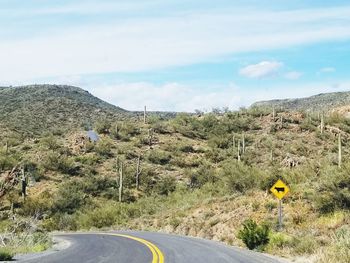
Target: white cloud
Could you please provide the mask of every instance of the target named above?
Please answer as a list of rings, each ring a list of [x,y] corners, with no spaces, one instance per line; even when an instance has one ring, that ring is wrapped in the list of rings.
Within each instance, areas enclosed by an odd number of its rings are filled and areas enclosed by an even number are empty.
[[[302,72],[295,71],[292,71],[288,72],[283,76],[287,79],[292,80],[296,80],[300,78],[303,74]]]
[[[239,74],[246,77],[251,78],[263,78],[270,77],[276,75],[278,71],[283,65],[283,63],[275,61],[262,61],[262,62],[255,64],[249,65],[239,70]]]
[[[260,11],[248,9],[244,10],[216,10],[199,13],[194,11],[170,16],[128,18],[107,22],[97,23],[93,26],[77,26],[65,27],[53,32],[41,32],[41,35],[28,38],[6,39],[0,39],[0,70],[1,74],[0,81],[47,77],[51,76],[87,74],[113,72],[131,72],[155,70],[172,66],[179,66],[208,61],[236,53],[284,48],[297,45],[326,41],[336,41],[350,38],[350,7],[345,6],[340,8],[314,9],[290,11]]]
[[[142,110],[144,105],[147,105],[149,110],[162,111],[183,111],[192,112],[197,109],[208,111],[216,107],[227,107],[234,109],[242,105],[241,98],[238,93],[238,87],[232,84],[225,87],[221,87],[203,90],[197,87],[194,87],[183,85],[176,83],[169,83],[161,85],[155,85],[151,83],[141,82],[137,83],[125,83],[102,86],[92,86],[87,88],[92,94],[113,104],[129,110]]]
[[[336,69],[332,67],[325,67],[319,70],[321,71],[319,72],[324,73],[332,73],[336,71]]]

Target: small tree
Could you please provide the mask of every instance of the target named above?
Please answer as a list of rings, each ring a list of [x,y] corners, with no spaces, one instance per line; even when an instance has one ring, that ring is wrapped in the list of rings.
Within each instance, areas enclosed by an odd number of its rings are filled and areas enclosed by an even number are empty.
[[[243,229],[240,230],[238,234],[238,238],[241,239],[250,250],[256,249],[263,250],[264,246],[268,244],[269,240],[269,233],[270,231],[268,226],[267,225],[263,225],[259,226],[256,222],[251,219],[249,219],[243,222]]]

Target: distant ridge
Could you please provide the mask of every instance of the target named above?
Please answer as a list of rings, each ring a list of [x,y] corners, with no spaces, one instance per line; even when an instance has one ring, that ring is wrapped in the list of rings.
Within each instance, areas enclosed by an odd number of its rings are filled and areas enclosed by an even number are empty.
[[[123,109],[110,104],[90,94],[89,92],[77,87],[64,85],[27,85],[29,86],[7,87],[0,87],[0,127],[5,127],[11,130],[15,130],[21,133],[39,134],[52,131],[56,129],[62,129],[67,130],[89,125],[102,118],[117,119],[122,119],[133,115],[134,114]]]
[[[260,101],[252,104],[250,107],[271,107],[281,108],[287,111],[328,111],[338,107],[350,105],[350,90],[345,92],[323,93],[309,97],[304,98],[288,99],[281,99],[265,101]]]

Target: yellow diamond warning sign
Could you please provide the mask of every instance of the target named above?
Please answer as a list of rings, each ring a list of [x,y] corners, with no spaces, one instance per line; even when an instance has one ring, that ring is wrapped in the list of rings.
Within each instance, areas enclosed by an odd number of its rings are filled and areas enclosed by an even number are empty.
[[[282,199],[289,191],[290,190],[288,186],[282,181],[280,179],[271,187],[270,191],[279,199]]]

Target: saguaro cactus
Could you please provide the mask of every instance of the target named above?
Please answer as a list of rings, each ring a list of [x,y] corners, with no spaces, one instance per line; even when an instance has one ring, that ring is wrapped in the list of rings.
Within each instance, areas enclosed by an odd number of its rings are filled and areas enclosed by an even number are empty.
[[[123,182],[124,171],[123,167],[124,169],[123,165],[124,167],[123,163],[120,164],[119,175],[119,202],[122,202],[123,200]]]
[[[153,140],[153,129],[151,128],[149,129],[148,130],[148,134],[149,146],[152,146]]]
[[[240,140],[238,142],[238,147],[237,145],[238,148],[237,153],[237,157],[238,161],[241,161],[241,153]]]
[[[342,146],[341,139],[341,135],[339,132],[338,139],[338,167],[341,168],[342,160]]]
[[[233,133],[232,136],[232,145],[233,153],[235,150],[235,146],[236,148],[235,143],[235,137]]]
[[[245,152],[245,135],[243,132],[242,137],[242,156]]]
[[[21,183],[22,189],[21,189],[23,200],[24,202],[26,198],[27,179],[26,178],[25,169],[23,165],[22,170],[22,176]]]
[[[146,106],[144,106],[144,114],[143,118],[144,124],[146,124],[146,120],[147,110]]]
[[[275,119],[275,114],[276,116],[275,107],[273,106],[272,110],[272,114],[273,122]]]
[[[139,153],[137,160],[137,164],[136,169],[135,179],[136,189],[139,190],[140,178],[140,177],[142,170],[140,166],[140,161],[141,157]]]
[[[324,116],[322,112],[321,116],[320,131],[322,135],[324,131]]]

